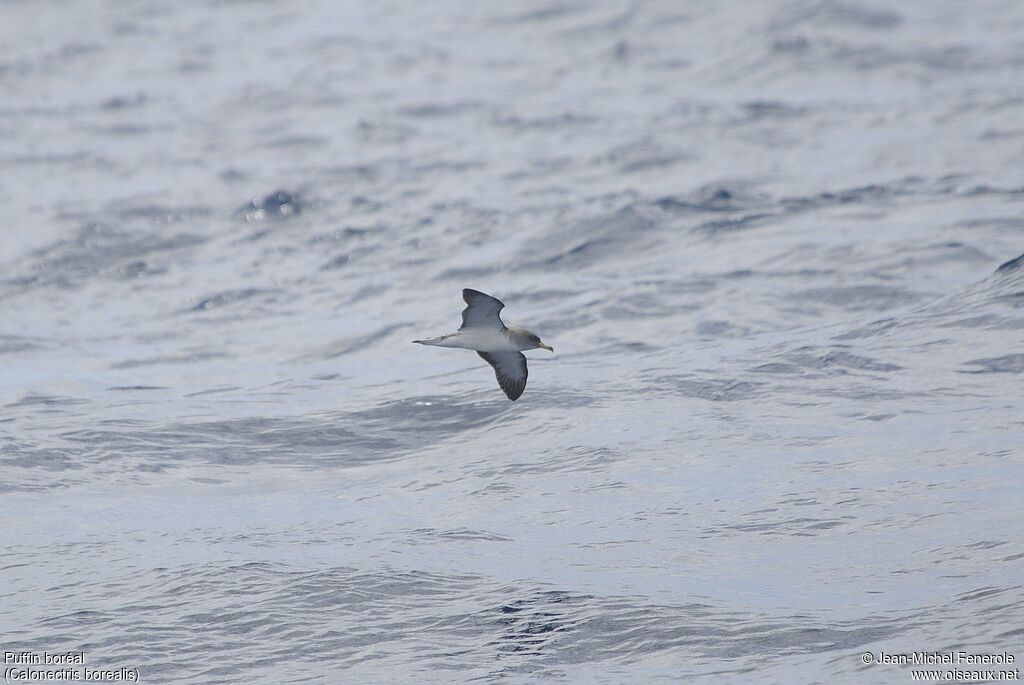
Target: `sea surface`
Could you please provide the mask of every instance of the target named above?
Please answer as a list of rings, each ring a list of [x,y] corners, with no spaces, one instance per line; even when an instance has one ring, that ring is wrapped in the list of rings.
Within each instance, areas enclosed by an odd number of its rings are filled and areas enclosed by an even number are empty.
[[[0,651],[82,653],[88,668],[132,669],[142,683],[911,683],[910,666],[862,663],[863,654],[964,651],[1024,656],[1024,4],[1018,0],[503,2],[174,1],[6,0],[0,16]],[[502,298],[505,319],[537,331],[557,352],[529,352],[530,382],[521,400],[510,403],[476,354],[410,344],[457,328],[464,286]]]

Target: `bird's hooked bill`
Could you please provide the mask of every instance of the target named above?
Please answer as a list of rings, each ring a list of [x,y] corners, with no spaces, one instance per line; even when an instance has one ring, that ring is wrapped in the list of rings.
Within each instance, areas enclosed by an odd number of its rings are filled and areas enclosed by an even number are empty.
[[[553,347],[550,346],[542,342],[537,344],[539,349],[544,349],[553,353],[554,351]]]

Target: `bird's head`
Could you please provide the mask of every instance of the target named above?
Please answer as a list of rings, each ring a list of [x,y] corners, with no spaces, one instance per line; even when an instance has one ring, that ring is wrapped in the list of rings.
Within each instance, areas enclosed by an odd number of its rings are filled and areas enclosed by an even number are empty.
[[[544,349],[554,353],[554,349],[543,342],[540,337],[534,334],[530,333],[530,342],[538,349]]]

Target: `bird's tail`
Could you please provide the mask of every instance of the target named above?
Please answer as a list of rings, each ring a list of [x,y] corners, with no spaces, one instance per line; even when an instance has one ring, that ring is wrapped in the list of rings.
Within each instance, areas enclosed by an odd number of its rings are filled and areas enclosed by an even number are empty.
[[[443,341],[450,336],[441,336],[439,337],[431,338],[427,339],[417,340],[411,342],[416,343],[431,346],[443,346]]]

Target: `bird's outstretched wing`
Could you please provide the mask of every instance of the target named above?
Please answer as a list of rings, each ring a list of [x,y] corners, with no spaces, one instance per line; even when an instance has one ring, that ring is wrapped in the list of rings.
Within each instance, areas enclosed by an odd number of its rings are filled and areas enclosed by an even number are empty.
[[[504,330],[505,326],[500,318],[499,313],[504,306],[502,302],[482,292],[467,288],[463,290],[463,299],[468,305],[462,312],[463,323],[459,330],[470,328],[486,328]]]
[[[515,401],[521,396],[526,387],[528,374],[527,361],[524,355],[519,352],[482,352],[478,351],[478,355],[486,361],[494,368],[498,383],[510,400]]]

